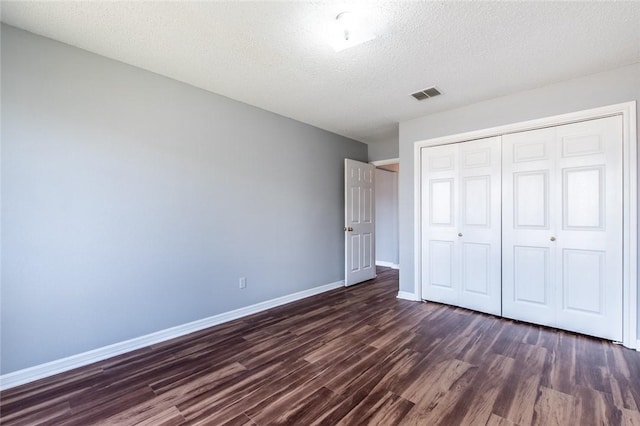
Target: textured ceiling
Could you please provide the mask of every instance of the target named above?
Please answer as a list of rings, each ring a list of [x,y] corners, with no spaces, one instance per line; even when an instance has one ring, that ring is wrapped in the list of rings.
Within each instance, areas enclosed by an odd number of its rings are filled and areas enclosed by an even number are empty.
[[[630,64],[640,61],[640,2],[424,2],[372,1],[354,3],[332,2],[121,2],[2,2],[2,22],[130,64],[367,143],[393,143],[397,141],[397,122],[503,95]],[[373,41],[336,53],[327,42],[327,27],[340,11],[358,11],[378,37]],[[419,103],[408,94],[435,84],[444,95]]]

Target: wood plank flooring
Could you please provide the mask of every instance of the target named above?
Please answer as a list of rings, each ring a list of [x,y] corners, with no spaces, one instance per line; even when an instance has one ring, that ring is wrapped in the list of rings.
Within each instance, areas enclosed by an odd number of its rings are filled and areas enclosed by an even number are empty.
[[[3,392],[0,396],[0,422],[4,425],[184,425],[262,425],[279,424],[302,425],[438,425],[640,425],[640,353],[593,338],[493,317],[439,304],[410,302],[397,299],[398,271],[380,268],[378,278],[360,285],[323,294]]]

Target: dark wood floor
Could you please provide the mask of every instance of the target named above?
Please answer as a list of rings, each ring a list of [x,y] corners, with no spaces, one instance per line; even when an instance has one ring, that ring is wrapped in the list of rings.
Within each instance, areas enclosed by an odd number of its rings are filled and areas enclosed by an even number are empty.
[[[5,425],[24,424],[204,425],[331,424],[508,425],[640,425],[640,353],[596,339],[507,320],[437,304],[397,300],[398,271],[380,269],[378,279],[347,289],[341,289],[300,301],[4,392],[1,396],[1,423]]]

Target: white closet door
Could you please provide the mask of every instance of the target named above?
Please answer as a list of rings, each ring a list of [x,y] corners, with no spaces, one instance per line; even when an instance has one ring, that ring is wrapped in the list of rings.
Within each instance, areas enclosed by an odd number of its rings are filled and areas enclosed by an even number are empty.
[[[503,135],[503,219],[502,267],[503,293],[502,308],[503,316],[550,326],[556,326],[555,265],[555,246],[549,239],[555,232],[555,224],[551,224],[552,214],[558,210],[556,197],[551,195],[550,191],[558,186],[554,169],[555,155],[555,129],[551,128],[507,135]]]
[[[457,144],[424,148],[422,150],[422,238],[422,299],[456,305],[459,300],[459,277],[457,253],[458,205],[458,149]]]
[[[500,137],[493,138],[459,144],[459,164],[460,210],[458,242],[458,248],[460,263],[460,306],[497,315],[501,314],[501,148]]]
[[[556,221],[559,225],[556,233],[557,261],[561,266],[556,271],[558,310],[558,327],[618,341],[622,340],[622,181],[622,117],[618,116],[557,127],[557,179],[560,183],[558,190],[560,207],[557,212]]]
[[[500,249],[500,192],[501,178],[500,137],[437,147],[424,148],[422,154],[422,181],[423,224],[422,247],[422,291],[424,299],[456,305],[497,315],[501,314]]]
[[[614,340],[622,340],[622,126],[621,117],[611,117],[545,129],[503,136],[503,316],[561,328]]]

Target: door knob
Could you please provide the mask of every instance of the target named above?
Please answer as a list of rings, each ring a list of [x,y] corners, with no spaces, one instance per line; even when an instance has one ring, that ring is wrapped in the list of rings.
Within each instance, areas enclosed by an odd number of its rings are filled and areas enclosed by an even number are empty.
[[[462,233],[458,233],[458,237],[462,237],[464,235]]]
[[[551,242],[556,241],[556,239],[553,235],[551,238],[550,236],[550,241],[553,241]]]
[[[344,227],[344,231],[347,231],[352,232],[353,230],[353,228],[351,227]]]

